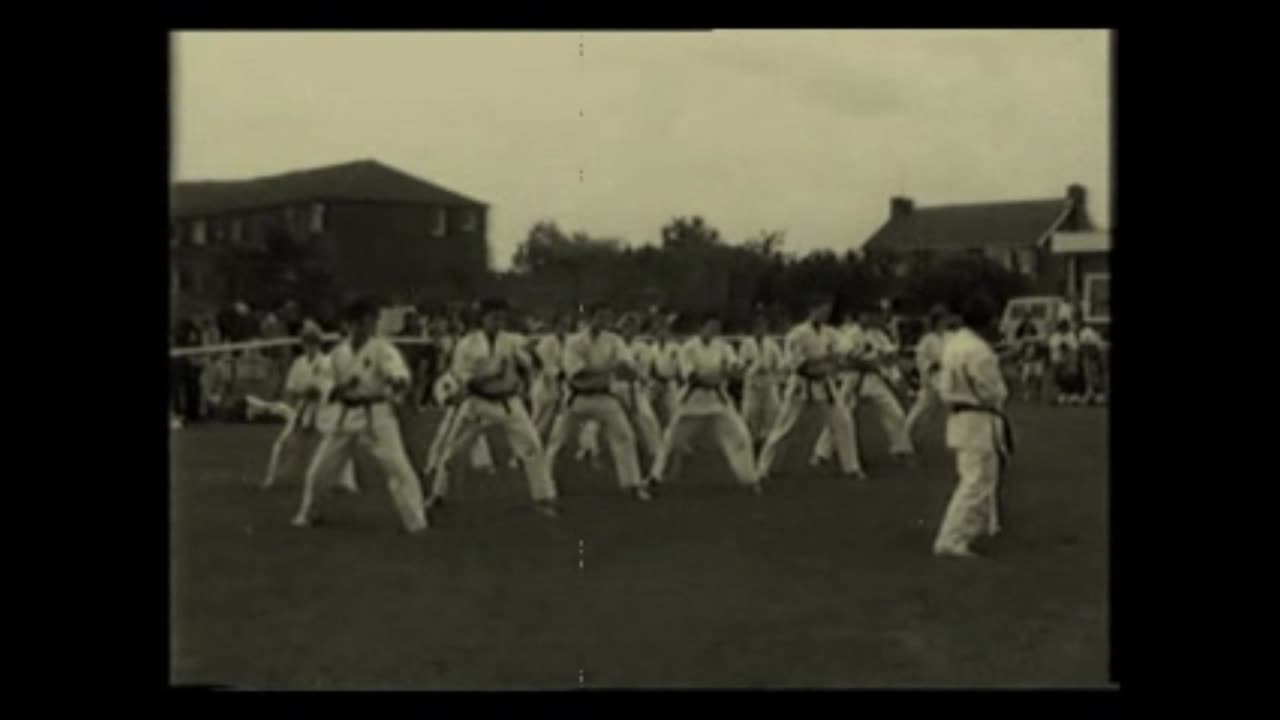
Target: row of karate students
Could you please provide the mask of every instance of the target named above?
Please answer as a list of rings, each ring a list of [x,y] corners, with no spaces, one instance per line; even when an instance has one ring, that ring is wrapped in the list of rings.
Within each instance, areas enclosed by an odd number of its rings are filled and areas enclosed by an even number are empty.
[[[619,482],[641,499],[648,499],[648,486],[661,483],[670,453],[662,455],[664,423],[674,436],[667,445],[686,452],[674,453],[676,461],[688,451],[689,434],[697,431],[694,415],[708,421],[733,468],[749,467],[776,423],[790,365],[783,347],[770,334],[767,318],[758,318],[752,335],[743,338],[737,350],[719,337],[719,321],[709,317],[695,338],[681,343],[670,335],[670,318],[661,318],[646,338],[639,335],[640,319],[626,315],[614,328],[607,308],[580,330],[590,335],[594,327],[602,344],[620,340],[619,356],[635,377],[616,381],[610,393],[620,401],[588,415],[580,425],[578,459],[597,455],[599,429],[608,422],[614,452],[635,453],[630,447],[637,444],[651,458],[661,458],[645,482],[635,485],[629,461],[617,465]],[[859,325],[850,317],[828,337],[835,353],[857,355],[869,369],[842,372],[835,381],[848,409],[859,399],[873,403],[892,442],[891,453],[908,461],[914,456],[910,429],[934,406],[932,394],[919,395],[912,414],[904,413],[890,384],[895,374],[898,350],[874,316],[866,314]],[[560,318],[554,332],[542,337],[530,350],[530,365],[536,370],[528,396],[535,428],[546,443],[552,463],[565,441],[551,424],[571,389],[566,380],[565,359],[572,328],[571,318]],[[457,371],[440,378],[436,397],[454,398],[432,444],[427,467],[432,470],[457,410]],[[716,373],[715,393],[698,392],[697,384],[685,381],[698,361],[722,364]],[[493,471],[493,461],[483,434],[471,441],[472,466]],[[830,461],[835,445],[830,428],[825,428],[814,447],[811,465]],[[742,385],[740,404],[729,397],[724,382],[735,375]],[[671,423],[681,405],[681,393],[688,393],[684,422]],[[755,487],[751,472],[738,471],[739,480]],[[927,341],[921,347],[922,358],[931,348],[936,356],[937,344]],[[435,506],[444,496],[439,487],[430,502]],[[852,474],[862,475],[858,461]],[[633,431],[629,441],[626,426]],[[794,425],[794,417],[783,425]]]
[[[590,314],[583,329],[571,335],[565,321],[531,348],[528,337],[504,330],[506,305],[500,300],[483,304],[481,328],[457,340],[448,371],[436,384],[437,397],[449,408],[431,443],[424,474],[433,478],[430,498],[421,502],[421,488],[406,455],[392,404],[409,385],[409,373],[397,349],[374,333],[378,308],[370,303],[355,303],[348,314],[350,334],[327,358],[319,350],[318,328],[303,328],[304,353],[289,374],[286,403],[273,406],[288,422],[273,449],[266,484],[272,484],[281,449],[300,429],[315,428],[323,435],[308,467],[295,526],[315,523],[320,483],[332,477],[341,488],[354,489],[351,452],[364,447],[381,466],[408,532],[418,532],[429,526],[428,510],[442,506],[448,496],[451,462],[469,450],[474,464],[484,455],[483,432],[502,429],[527,477],[535,508],[546,515],[558,515],[551,467],[561,448],[576,434],[590,452],[593,431],[609,442],[619,485],[639,500],[650,500],[702,427],[710,428],[738,482],[759,494],[780,446],[806,411],[821,411],[826,423],[813,455],[819,462],[835,454],[846,476],[865,480],[852,408],[865,398],[878,409],[895,457],[912,460],[911,427],[941,403],[934,382],[940,368],[944,314],[934,313],[934,328],[916,349],[925,382],[910,415],[904,413],[884,375],[895,350],[880,327],[828,326],[832,305],[828,297],[813,301],[807,319],[790,330],[781,346],[767,335],[763,319],[737,351],[720,335],[719,319],[707,316],[697,336],[680,344],[671,337],[668,323],[657,326],[652,342],[637,337],[635,319],[625,318],[618,334],[611,331],[613,313],[603,305]],[[521,371],[532,371],[531,415],[520,396]],[[738,375],[744,384],[741,409],[727,396],[727,382]],[[653,459],[649,473],[641,475],[636,436]],[[653,397],[669,416],[664,430],[653,408]],[[941,554],[968,556],[943,543],[934,548]]]

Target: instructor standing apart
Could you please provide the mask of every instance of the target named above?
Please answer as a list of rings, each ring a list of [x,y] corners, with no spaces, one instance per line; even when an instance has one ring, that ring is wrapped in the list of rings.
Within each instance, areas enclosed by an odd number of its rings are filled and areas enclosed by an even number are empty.
[[[958,482],[949,503],[933,548],[935,555],[966,558],[977,557],[969,545],[981,535],[995,536],[1000,530],[999,486],[1001,471],[1014,450],[1012,429],[1003,411],[1008,394],[996,354],[982,335],[990,326],[996,311],[994,303],[982,294],[968,300],[962,313],[964,325],[946,343],[942,352],[939,394],[951,412],[946,429],[946,445],[955,451]]]

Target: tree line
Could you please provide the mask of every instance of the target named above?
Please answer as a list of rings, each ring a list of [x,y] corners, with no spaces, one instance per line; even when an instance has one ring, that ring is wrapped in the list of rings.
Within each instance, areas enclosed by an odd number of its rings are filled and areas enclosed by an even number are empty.
[[[763,230],[739,243],[727,243],[718,230],[699,216],[675,218],[661,228],[661,244],[630,247],[612,238],[596,238],[583,231],[565,232],[553,221],[537,222],[515,252],[512,271],[496,276],[493,287],[522,308],[536,308],[543,313],[572,310],[579,303],[604,301],[620,308],[640,310],[658,305],[688,314],[718,312],[730,327],[747,328],[754,313],[764,310],[777,316],[793,317],[802,311],[806,298],[816,291],[833,293],[840,308],[852,311],[871,310],[888,298],[901,313],[922,314],[935,304],[958,305],[973,292],[984,291],[999,303],[1030,291],[1028,279],[985,257],[965,254],[936,257],[878,252],[816,250],[797,256],[785,253],[785,230]]]
[[[674,218],[660,229],[660,244],[632,247],[615,238],[596,237],[583,230],[567,232],[551,219],[535,223],[515,252],[512,270],[453,283],[451,303],[464,304],[492,294],[502,294],[521,312],[542,315],[572,311],[582,303],[607,302],[622,310],[643,310],[662,307],[688,315],[717,311],[732,329],[746,328],[759,310],[790,319],[802,311],[806,298],[816,291],[832,293],[841,309],[866,311],[891,298],[900,312],[920,315],[937,303],[956,306],[973,292],[984,291],[999,303],[1030,291],[1028,279],[982,256],[961,254],[937,257],[876,252],[817,250],[796,256],[785,251],[786,233],[782,230],[762,230],[738,243],[728,242],[715,227],[699,216]],[[340,304],[345,293],[314,255],[314,250],[281,232],[271,235],[262,251],[229,253],[220,259],[222,275],[231,279],[230,293],[256,307],[275,307],[287,300],[298,301],[308,314],[330,315]],[[441,288],[424,288],[421,296],[393,300],[433,307],[440,305]]]

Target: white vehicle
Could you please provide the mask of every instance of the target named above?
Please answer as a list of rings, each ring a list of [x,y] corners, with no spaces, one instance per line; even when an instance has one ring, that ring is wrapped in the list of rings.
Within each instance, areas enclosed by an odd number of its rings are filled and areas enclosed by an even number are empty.
[[[1030,318],[1040,337],[1046,337],[1052,333],[1058,321],[1072,319],[1073,307],[1061,296],[1025,296],[1012,299],[1006,305],[999,324],[1000,337],[1009,344],[1015,340],[1018,327],[1026,318]]]
[[[405,316],[416,309],[412,306],[404,306],[386,307],[381,310],[378,322],[377,333],[383,336],[393,336],[400,332],[403,326]]]

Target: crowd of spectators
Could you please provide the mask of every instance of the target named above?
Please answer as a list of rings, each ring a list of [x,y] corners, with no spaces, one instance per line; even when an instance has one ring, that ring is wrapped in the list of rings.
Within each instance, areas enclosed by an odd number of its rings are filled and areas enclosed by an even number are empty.
[[[240,412],[240,400],[247,392],[269,400],[278,396],[297,349],[293,344],[195,354],[171,359],[172,412],[176,422],[188,423],[234,416]],[[1028,399],[1041,399],[1050,384],[1052,397],[1061,404],[1100,402],[1105,394],[1105,359],[1095,331],[1067,322],[1045,337],[1029,324],[1017,330],[1017,346],[1013,350],[1023,391]],[[221,310],[196,314],[181,320],[174,329],[171,345],[178,348],[211,347],[225,344],[296,337],[308,314],[292,300],[274,309],[253,309],[245,302],[236,302]],[[417,307],[404,311],[398,327],[386,328],[391,335],[422,340],[400,345],[415,379],[410,402],[420,408],[430,403],[432,383],[443,371],[454,340],[473,325],[472,308],[462,303],[438,308]],[[889,335],[904,352],[903,371],[914,388],[914,367],[908,357],[909,349],[924,329],[918,319],[896,312],[890,305],[881,308]],[[532,336],[551,326],[554,315],[515,312],[510,315],[511,329]],[[314,318],[327,333],[339,333],[341,328],[323,314]],[[667,311],[649,307],[637,312],[647,320]],[[775,329],[782,332],[788,320],[778,315]]]

